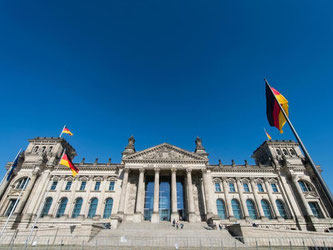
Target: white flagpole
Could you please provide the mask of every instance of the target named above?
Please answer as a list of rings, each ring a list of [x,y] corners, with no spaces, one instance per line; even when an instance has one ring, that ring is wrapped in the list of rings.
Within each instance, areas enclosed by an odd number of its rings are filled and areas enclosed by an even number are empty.
[[[331,207],[333,207],[333,198],[325,182],[318,171],[316,166],[309,153],[308,152],[299,136],[294,127],[289,119],[288,115],[287,115],[282,106],[277,99],[271,87],[266,79],[264,79],[266,83],[274,97],[278,104],[283,114],[291,129],[304,153],[306,158],[307,158],[314,173],[317,178],[319,183],[323,190],[325,195],[327,198]]]
[[[35,227],[39,218],[40,218],[42,210],[43,210],[46,200],[47,197],[50,190],[48,189],[47,188],[47,192],[44,194],[42,202],[37,211],[37,214],[34,222],[32,227],[31,228],[30,233],[27,239],[26,238],[25,247],[24,249],[27,249],[28,243],[33,233]],[[66,149],[65,148],[62,154],[59,162],[56,169],[55,170],[56,172],[59,168],[60,162],[64,155],[66,151]],[[46,185],[48,186],[48,181]]]
[[[4,225],[0,234],[0,239],[1,239],[4,233],[10,219],[15,210],[20,198],[22,195],[28,184],[30,180],[31,175],[26,181],[20,193],[19,194],[19,195],[16,200],[14,205],[7,219],[5,224]]]
[[[60,134],[59,136],[61,139],[61,137],[63,133],[64,128],[65,130],[66,125],[64,125],[63,129],[62,129]]]
[[[7,171],[5,175],[1,181],[0,186],[1,188],[1,184],[2,185],[4,181],[7,177],[9,173],[9,172],[11,169],[15,161],[21,152],[22,150],[22,148],[21,148],[14,159],[13,163],[9,169]]]

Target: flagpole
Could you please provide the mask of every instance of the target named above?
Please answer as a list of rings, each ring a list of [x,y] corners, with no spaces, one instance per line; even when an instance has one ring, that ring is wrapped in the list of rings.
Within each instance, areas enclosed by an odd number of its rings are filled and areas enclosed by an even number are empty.
[[[39,207],[37,211],[37,213],[36,218],[32,227],[29,235],[27,239],[26,238],[25,247],[24,249],[27,249],[28,243],[33,233],[35,227],[39,218],[40,218],[42,210],[43,210],[46,200],[47,197],[50,190],[48,188],[47,191],[44,195],[43,200],[43,201]],[[62,158],[66,151],[66,149],[65,148],[62,154],[59,162],[56,169],[55,170],[56,172],[59,168],[60,162]],[[46,185],[48,186],[48,181]]]
[[[59,136],[61,139],[62,133],[63,135],[63,130],[64,130],[66,126],[65,124]]]
[[[7,219],[5,224],[4,225],[0,234],[0,239],[1,239],[9,222],[10,219],[16,208],[20,198],[22,196],[23,192],[26,188],[27,184],[28,185],[30,178],[29,176],[29,179],[27,179],[23,187],[22,188],[21,192],[20,192],[18,197],[17,198],[13,207]]]
[[[8,174],[11,169],[11,168],[13,165],[17,157],[18,157],[22,150],[22,149],[21,147],[15,158],[14,159],[13,163],[10,168],[9,167],[5,175],[1,181],[0,184],[0,188],[1,186],[6,178],[7,178]]]
[[[332,208],[333,208],[333,199],[332,195],[325,182],[318,171],[316,166],[309,153],[308,152],[299,136],[289,118],[280,104],[271,88],[271,87],[266,79],[264,79],[267,85],[272,93],[280,108],[293,133],[295,136],[306,157],[309,161],[313,171],[323,189],[325,194],[329,201]]]

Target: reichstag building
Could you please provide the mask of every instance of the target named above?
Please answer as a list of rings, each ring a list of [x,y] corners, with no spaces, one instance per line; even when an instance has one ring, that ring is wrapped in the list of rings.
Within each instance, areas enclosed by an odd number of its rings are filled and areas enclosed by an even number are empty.
[[[200,138],[195,139],[195,148],[193,152],[165,143],[140,151],[135,151],[135,139],[131,137],[122,153],[121,163],[114,163],[110,160],[105,163],[97,162],[87,163],[84,158],[79,162],[74,163],[80,172],[73,178],[70,169],[58,164],[64,150],[73,159],[76,155],[75,149],[63,138],[37,138],[29,140],[29,145],[21,156],[17,167],[9,182],[4,181],[0,189],[0,222],[2,227],[10,214],[17,199],[19,200],[8,226],[8,230],[26,230],[31,227],[37,215],[41,211],[37,224],[39,228],[68,228],[73,226],[87,228],[99,223],[108,224],[114,231],[125,222],[138,223],[146,222],[154,224],[168,222],[205,223],[215,229],[222,225],[238,224],[245,227],[251,224],[263,225],[267,228],[303,231],[322,232],[333,226],[332,209],[297,143],[292,141],[266,141],[254,151],[252,157],[255,161],[255,165],[250,165],[246,160],[242,165],[233,161],[229,164],[210,164],[207,153]],[[22,197],[18,197],[23,188]],[[9,161],[7,169],[12,165]]]

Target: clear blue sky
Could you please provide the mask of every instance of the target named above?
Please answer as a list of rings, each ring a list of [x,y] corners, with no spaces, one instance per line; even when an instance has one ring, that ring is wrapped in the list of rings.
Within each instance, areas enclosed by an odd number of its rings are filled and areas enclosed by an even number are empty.
[[[322,166],[326,182],[333,190],[332,135],[333,27],[333,1],[266,1],[234,1],[230,0],[202,1],[123,1],[4,1],[0,1],[0,103],[1,107],[0,174],[4,174],[4,165],[13,158],[20,147],[27,147],[27,139],[39,136],[58,136],[63,125],[67,124],[75,135],[67,139],[76,148],[78,155],[74,162],[81,161],[82,157],[91,162],[97,157],[104,162],[110,157],[118,163],[129,136],[134,135],[136,139],[136,149],[140,150],[166,142],[193,151],[195,136],[200,136],[208,152],[211,163],[217,163],[220,158],[225,165],[233,159],[238,163],[249,160],[253,151],[266,139],[263,128],[267,129],[274,139],[295,139],[287,126],[282,136],[276,129],[269,127],[265,114],[264,77],[290,101],[290,117],[317,164]]]

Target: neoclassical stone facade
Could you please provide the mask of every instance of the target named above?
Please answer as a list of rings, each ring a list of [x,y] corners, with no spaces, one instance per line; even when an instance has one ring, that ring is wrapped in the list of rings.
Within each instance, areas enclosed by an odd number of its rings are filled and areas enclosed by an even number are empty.
[[[272,228],[281,228],[305,231],[322,231],[333,226],[333,210],[296,142],[290,141],[265,141],[253,154],[256,164],[251,166],[246,160],[241,166],[233,161],[231,165],[209,163],[207,154],[199,137],[195,140],[196,148],[191,152],[166,143],[136,152],[134,137],[129,138],[128,144],[122,154],[122,163],[99,163],[97,159],[94,163],[86,163],[84,159],[75,165],[80,169],[79,173],[74,179],[69,169],[58,164],[64,150],[74,159],[76,150],[64,138],[37,138],[29,140],[29,145],[19,160],[19,164],[10,180],[4,181],[0,188],[0,224],[5,223],[17,199],[19,200],[9,224],[10,229],[30,228],[38,214],[42,214],[37,222],[40,227],[89,226],[98,223],[110,223],[112,229],[116,229],[120,223],[128,221],[135,222],[149,221],[154,224],[163,221],[183,220],[192,223],[205,221],[210,225],[239,223],[243,224],[256,223]],[[13,163],[9,162],[6,167],[10,167]],[[18,196],[23,188],[22,197]]]

